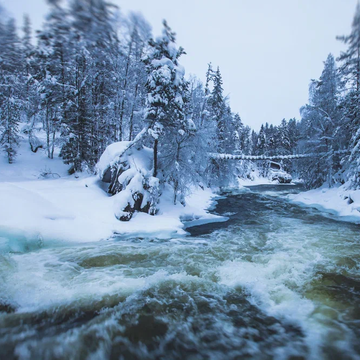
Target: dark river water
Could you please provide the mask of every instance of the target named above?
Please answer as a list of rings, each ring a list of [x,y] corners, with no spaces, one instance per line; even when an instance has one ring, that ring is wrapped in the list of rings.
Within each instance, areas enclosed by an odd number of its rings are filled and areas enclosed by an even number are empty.
[[[50,246],[37,241],[14,252],[3,250],[0,254],[0,359],[261,359],[360,359],[360,226],[338,221],[314,209],[300,207],[286,200],[286,194],[300,191],[297,186],[258,186],[227,194],[219,200],[214,212],[229,217],[228,221],[189,228],[189,236],[162,240],[154,238],[117,238],[97,243]]]

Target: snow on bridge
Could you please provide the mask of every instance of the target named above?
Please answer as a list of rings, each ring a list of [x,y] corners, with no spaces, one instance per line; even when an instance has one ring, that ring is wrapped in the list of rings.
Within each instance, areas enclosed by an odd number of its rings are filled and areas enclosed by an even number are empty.
[[[304,154],[282,155],[276,155],[272,156],[262,155],[248,155],[240,154],[236,155],[230,154],[225,154],[213,153],[209,156],[214,159],[231,160],[242,160],[259,161],[270,160],[268,161],[281,160],[290,160],[307,158],[316,157],[320,157],[338,154],[346,154],[351,152],[348,150],[339,150],[332,152],[326,152],[312,153]]]

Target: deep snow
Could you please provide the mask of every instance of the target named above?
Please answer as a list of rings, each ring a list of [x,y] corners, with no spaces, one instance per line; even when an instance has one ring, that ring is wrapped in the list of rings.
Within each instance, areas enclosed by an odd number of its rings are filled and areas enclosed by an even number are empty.
[[[104,189],[104,185],[96,176],[87,174],[68,176],[67,171],[68,166],[64,164],[57,154],[53,160],[48,159],[45,151],[41,149],[35,154],[30,151],[27,141],[23,138],[15,163],[9,166],[3,153],[0,159],[0,250],[9,247],[15,251],[41,243],[58,242],[91,242],[107,239],[116,234],[135,235],[139,236],[150,235],[162,238],[186,234],[186,226],[216,221],[226,221],[226,218],[214,215],[207,212],[217,196],[209,189],[193,189],[193,193],[186,198],[187,207],[172,204],[172,193],[165,195],[160,202],[160,214],[153,216],[138,212],[129,222],[121,222],[115,218],[116,206],[116,197],[109,196]],[[360,222],[360,191],[347,190],[345,186],[329,189],[325,188],[313,190],[294,195],[288,195],[289,200],[303,205],[315,207],[332,213],[347,221]],[[255,175],[254,180],[239,180],[239,187],[244,186],[275,183]]]
[[[348,184],[345,184],[339,187],[329,188],[324,187],[296,194],[288,195],[288,198],[292,201],[301,205],[310,206],[334,215],[341,220],[360,223],[360,190],[348,190]]]
[[[0,157],[0,249],[6,247],[13,247],[16,252],[20,240],[14,242],[10,239],[22,239],[22,246],[31,247],[33,243],[44,243],[62,241],[90,242],[107,239],[115,234],[142,235],[148,234],[159,237],[169,237],[175,234],[181,235],[186,233],[184,224],[181,220],[216,221],[221,221],[225,219],[211,214],[205,209],[210,207],[214,200],[215,194],[209,190],[194,189],[194,193],[186,198],[187,206],[177,205],[172,205],[172,195],[163,197],[160,204],[160,213],[156,216],[152,216],[142,213],[135,214],[131,222],[121,222],[114,216],[114,202],[116,198],[108,195],[103,187],[103,183],[95,175],[83,174],[79,176],[68,176],[67,167],[57,155],[53,160],[48,159],[44,150],[40,149],[36,154],[28,150],[28,142],[23,138],[15,163],[10,165],[2,153]],[[43,173],[48,173],[44,178]]]

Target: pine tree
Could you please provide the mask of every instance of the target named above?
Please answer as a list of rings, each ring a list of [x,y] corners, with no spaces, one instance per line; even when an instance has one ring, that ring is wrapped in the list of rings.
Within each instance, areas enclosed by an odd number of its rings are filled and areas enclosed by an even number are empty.
[[[40,96],[40,104],[41,114],[43,121],[43,127],[46,133],[46,149],[49,158],[53,159],[57,137],[60,132],[62,127],[68,125],[68,104],[73,101],[74,88],[71,79],[72,62],[71,59],[73,55],[70,37],[71,32],[69,14],[67,10],[60,6],[60,1],[49,1],[50,11],[46,19],[43,30],[38,35],[38,44],[35,61],[38,63],[33,66],[34,78],[38,87],[37,91]]]
[[[310,104],[302,108],[302,120],[306,125],[304,129],[306,141],[305,151],[309,153],[323,153],[322,162],[315,158],[309,158],[301,162],[304,168],[300,171],[305,174],[306,182],[309,187],[317,187],[327,182],[330,187],[334,184],[334,173],[339,167],[339,158],[334,159],[334,151],[339,149],[336,139],[338,132],[340,117],[338,105],[338,97],[339,89],[337,72],[333,56],[330,54],[324,64],[324,69],[319,80],[313,80],[310,89]]]
[[[189,94],[188,96],[189,100],[186,107],[186,118],[191,120],[195,123],[196,131],[196,135],[191,137],[189,144],[187,141],[186,145],[189,149],[190,157],[188,163],[193,168],[186,170],[188,173],[192,173],[197,182],[203,185],[208,183],[213,177],[211,170],[209,154],[214,152],[213,142],[216,137],[216,124],[212,121],[209,101],[210,97],[209,83],[205,88],[200,80],[195,77],[190,77]]]
[[[140,131],[143,126],[143,115],[142,111],[145,107],[146,93],[145,85],[147,80],[145,65],[142,59],[148,50],[148,43],[151,37],[151,33],[150,26],[142,16],[138,14],[132,13],[129,18],[125,23],[125,43],[119,63],[119,77],[121,80],[121,86],[118,87],[118,107],[119,111],[118,132],[118,139],[127,137],[129,141],[133,140],[136,133]]]
[[[258,135],[256,146],[256,155],[267,155],[267,141],[266,137],[265,126],[263,125],[262,124]]]
[[[114,140],[113,132],[113,121],[115,113],[114,107],[117,82],[116,63],[118,48],[118,42],[112,19],[112,5],[102,0],[72,0],[70,9],[71,17],[71,34],[70,41],[72,53],[71,62],[71,76],[69,82],[69,89],[71,89],[71,97],[67,103],[66,110],[65,128],[66,142],[62,147],[61,154],[65,162],[71,165],[70,172],[93,168],[102,152],[109,143]]]
[[[185,104],[187,101],[187,83],[184,78],[184,68],[179,64],[178,60],[185,52],[182,47],[178,48],[175,44],[176,39],[175,34],[170,28],[165,20],[162,25],[164,26],[162,36],[155,40],[151,39],[149,43],[151,48],[149,54],[144,60],[148,74],[147,87],[148,94],[147,99],[146,119],[149,129],[149,133],[153,139],[153,151],[154,155],[153,174],[154,179],[160,175],[162,182],[170,181],[174,188],[174,202],[176,202],[177,194],[181,187],[181,168],[180,163],[181,151],[187,139],[190,135],[192,131],[192,124],[185,120]]]
[[[205,84],[204,95],[202,103],[200,127],[202,128],[204,126],[208,126],[208,120],[210,112],[211,103],[210,102],[210,88],[209,90],[210,82],[213,80],[214,74],[211,63],[208,64],[208,69],[206,73],[206,82]]]
[[[0,67],[0,86],[1,90],[0,95],[0,144],[5,152],[9,163],[13,163],[16,156],[19,139],[19,126],[21,110],[21,60],[20,43],[16,33],[15,21],[11,19],[5,24],[0,24],[0,44],[1,48]]]
[[[350,146],[351,154],[348,161],[349,171],[349,178],[351,182],[351,186],[355,188],[360,188],[360,50],[360,5],[358,2],[356,9],[352,25],[352,29],[350,35],[337,38],[348,46],[346,51],[341,53],[340,57],[338,59],[341,63],[339,70],[343,80],[349,89],[349,93],[346,97],[345,112],[346,119],[349,123],[348,129],[351,134],[351,141]]]
[[[22,29],[23,33],[23,36],[21,40],[22,64],[22,77],[21,81],[23,85],[22,92],[22,109],[25,116],[26,122],[29,123],[29,133],[31,138],[32,128],[34,123],[34,115],[38,112],[39,102],[39,98],[35,84],[33,80],[33,70],[35,54],[35,48],[32,44],[32,35],[31,22],[29,16],[25,15]],[[30,137],[30,145],[32,145],[31,139]]]
[[[213,76],[213,89],[211,93],[211,99],[210,101],[213,120],[215,121],[217,128],[217,153],[225,153],[226,133],[226,126],[224,116],[225,118],[226,105],[224,100],[223,91],[223,83],[222,78],[219,67],[218,67],[216,71]]]
[[[278,142],[277,151],[277,155],[289,155],[291,152],[290,142],[290,138],[288,129],[288,125],[287,120],[283,119],[280,124],[277,128],[278,134],[278,139],[277,144]]]
[[[296,148],[298,144],[299,138],[299,131],[298,124],[295,118],[293,118],[288,121],[288,131],[290,144],[290,148],[293,153],[296,152]]]
[[[211,122],[213,122],[216,130],[211,140],[212,146],[218,154],[232,153],[235,149],[233,118],[230,107],[227,104],[227,100],[223,94],[223,82],[221,73],[218,66],[216,72],[213,72],[211,78],[214,85],[209,98],[210,110],[209,108]],[[222,188],[227,186],[234,181],[234,177],[235,173],[234,164],[220,159],[212,159],[210,165],[209,170],[212,175],[211,178],[211,185],[218,186]],[[211,74],[209,70],[207,74]]]
[[[243,153],[244,149],[245,146],[243,142],[244,140],[242,137],[244,129],[244,126],[241,119],[240,114],[236,113],[233,118],[234,126],[234,131],[233,136],[235,152],[238,153]]]

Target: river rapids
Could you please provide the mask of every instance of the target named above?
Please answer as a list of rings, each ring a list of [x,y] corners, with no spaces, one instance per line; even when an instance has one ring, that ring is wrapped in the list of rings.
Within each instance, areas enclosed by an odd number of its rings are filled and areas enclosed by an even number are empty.
[[[0,359],[7,359],[252,359],[360,359],[360,226],[340,221],[315,209],[301,207],[287,201],[286,194],[299,191],[297,186],[260,186],[229,193],[218,201],[213,211],[230,219],[226,222],[207,224],[188,228],[189,236],[169,239],[116,237],[97,243],[45,244],[39,238],[31,242],[0,237]]]

